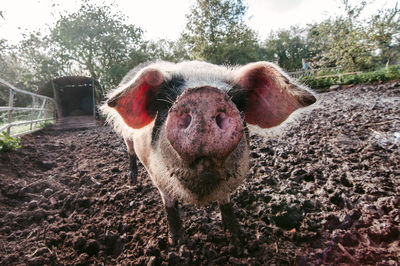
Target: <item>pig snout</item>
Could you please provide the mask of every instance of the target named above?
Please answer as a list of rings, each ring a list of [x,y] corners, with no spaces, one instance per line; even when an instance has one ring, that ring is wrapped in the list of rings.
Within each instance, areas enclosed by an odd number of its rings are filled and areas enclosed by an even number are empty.
[[[224,92],[216,88],[210,87],[200,87],[186,90],[173,105],[169,111],[166,123],[166,132],[167,138],[172,146],[182,159],[186,163],[193,167],[200,163],[205,167],[210,163],[215,161],[222,162],[234,151],[243,136],[244,130],[243,121],[237,108]]]

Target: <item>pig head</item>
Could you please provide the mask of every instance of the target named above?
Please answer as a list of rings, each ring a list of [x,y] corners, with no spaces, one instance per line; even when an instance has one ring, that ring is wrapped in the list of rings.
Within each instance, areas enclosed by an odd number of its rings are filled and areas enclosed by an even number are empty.
[[[229,198],[229,194],[241,184],[249,169],[249,135],[248,128],[264,131],[281,125],[292,113],[315,102],[316,98],[309,90],[296,84],[275,65],[267,62],[258,62],[235,68],[230,68],[195,61],[176,64],[164,62],[153,63],[129,72],[117,89],[111,92],[106,103],[102,109],[118,133],[131,142],[138,157],[149,173],[154,184],[159,190],[166,209],[171,239],[176,240],[183,235],[177,209],[177,199],[197,205],[203,205],[211,201],[219,201],[223,225],[231,231],[236,232],[241,228],[234,218]]]

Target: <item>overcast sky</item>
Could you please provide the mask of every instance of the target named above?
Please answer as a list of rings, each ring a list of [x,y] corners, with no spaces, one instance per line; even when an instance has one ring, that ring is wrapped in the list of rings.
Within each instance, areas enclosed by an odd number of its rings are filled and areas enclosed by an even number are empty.
[[[249,7],[247,14],[249,26],[258,32],[262,40],[266,38],[270,31],[289,27],[293,25],[303,26],[309,23],[321,21],[328,17],[343,14],[342,0],[246,0]],[[186,24],[185,15],[195,0],[97,0],[92,1],[105,4],[116,2],[120,11],[128,17],[128,22],[140,27],[144,30],[146,39],[156,39],[165,38],[174,40],[179,37]],[[75,11],[80,7],[81,0],[1,0],[0,10],[3,14],[4,19],[0,17],[0,37],[8,40],[14,43],[20,40],[23,33],[27,33],[33,30],[41,29],[45,32],[46,28],[53,25],[58,18],[60,13],[65,14]],[[364,11],[367,16],[383,8],[393,8],[399,0],[376,0]],[[361,2],[357,0],[349,0],[353,3]]]

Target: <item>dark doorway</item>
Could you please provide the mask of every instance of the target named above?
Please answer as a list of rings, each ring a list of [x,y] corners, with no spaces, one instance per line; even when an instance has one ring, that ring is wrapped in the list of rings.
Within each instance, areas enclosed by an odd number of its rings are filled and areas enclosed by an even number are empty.
[[[62,116],[74,116],[93,115],[94,108],[93,107],[94,96],[93,95],[93,90],[90,85],[83,87],[73,87],[65,89],[59,90],[58,95],[60,99],[59,102],[62,113]]]
[[[98,113],[97,105],[101,102],[103,93],[99,82],[88,77],[78,76],[68,76],[64,77],[58,78],[49,81],[40,88],[41,94],[54,98],[57,105],[57,115],[58,119],[56,125],[61,128],[74,128],[85,127],[89,125],[96,125],[96,119],[100,117]]]

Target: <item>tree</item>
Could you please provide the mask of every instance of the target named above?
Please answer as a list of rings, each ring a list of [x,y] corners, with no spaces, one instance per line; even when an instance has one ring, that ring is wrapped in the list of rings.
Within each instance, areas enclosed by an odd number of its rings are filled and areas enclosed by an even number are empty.
[[[310,45],[310,51],[312,55],[311,61],[315,67],[330,67],[337,66],[347,70],[365,69],[370,67],[373,63],[372,47],[367,40],[367,33],[365,29],[364,23],[360,18],[361,11],[366,7],[366,2],[362,1],[358,6],[351,6],[347,0],[342,0],[346,11],[346,16],[341,16],[334,18],[330,18],[320,23],[314,24],[309,27],[308,32],[307,41]]]
[[[18,59],[19,63],[23,69],[20,69],[21,79],[24,83],[24,88],[32,88],[34,91],[46,82],[56,77],[67,75],[79,74],[79,69],[74,66],[73,63],[66,58],[58,57],[57,53],[59,48],[50,40],[48,36],[42,36],[40,32],[32,32],[21,41],[18,46]]]
[[[276,62],[280,66],[287,70],[294,70],[298,69],[302,67],[302,58],[308,58],[309,53],[306,40],[304,36],[304,32],[305,30],[298,27],[291,27],[290,30],[280,30],[276,32],[271,32],[270,35],[264,43],[266,56],[268,61]]]
[[[256,34],[245,23],[244,18],[247,8],[241,0],[197,0],[195,4],[191,7],[190,12],[186,17],[187,19],[186,30],[182,35],[183,40],[187,43],[193,58],[220,64],[226,63],[235,64],[241,64],[256,60],[259,55],[259,47]]]
[[[100,80],[106,88],[116,85],[127,71],[127,65],[134,52],[141,49],[142,41],[142,30],[134,25],[130,25],[125,22],[126,18],[120,13],[113,13],[110,6],[97,6],[86,1],[77,12],[62,17],[56,24],[55,28],[52,29],[50,39],[57,47],[57,57],[64,61],[73,62],[72,66],[85,71],[94,79]]]
[[[185,60],[190,60],[190,56],[187,45],[182,38],[177,39],[179,40],[174,41],[162,39],[155,41],[148,41],[143,45],[143,49],[141,50],[141,54],[137,54],[133,56],[130,62],[130,67],[136,66],[139,61],[144,62],[142,61],[157,60],[163,60],[173,62],[177,62]]]
[[[8,46],[5,40],[0,40],[0,78],[5,80],[16,86],[21,85],[16,82],[20,80],[18,75],[19,73],[15,70],[18,66],[16,62],[16,57],[11,54]],[[8,106],[9,92],[4,85],[0,83],[0,106]],[[0,115],[5,113],[4,112],[0,112]],[[1,121],[1,116],[0,119]]]
[[[6,39],[0,39],[0,77],[10,83],[17,87],[26,88],[26,83],[23,76],[30,72],[30,70],[24,67],[20,58],[16,45],[12,45],[8,43]],[[8,104],[8,90],[1,90],[0,94],[1,94],[0,98],[4,100],[5,98]],[[0,11],[0,19],[5,20],[3,15],[3,11]]]
[[[394,8],[383,10],[379,10],[377,14],[370,19],[368,31],[368,36],[373,46],[378,49],[378,54],[380,58],[380,62],[386,64],[387,66],[394,60],[400,58],[400,11],[397,4]]]

